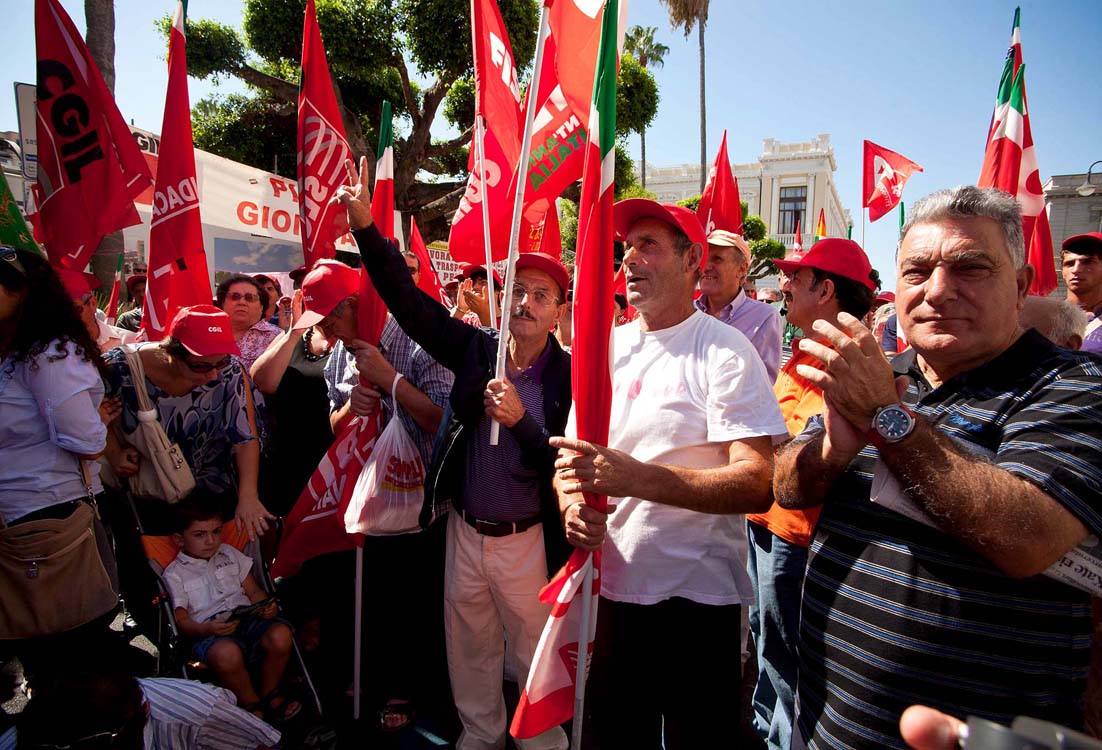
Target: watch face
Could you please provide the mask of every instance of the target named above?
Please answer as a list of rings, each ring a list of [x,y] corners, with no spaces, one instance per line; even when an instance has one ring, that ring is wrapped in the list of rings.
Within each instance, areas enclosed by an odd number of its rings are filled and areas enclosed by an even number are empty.
[[[906,411],[898,407],[889,407],[879,412],[876,421],[876,431],[887,440],[898,440],[906,436],[911,428],[912,418]]]

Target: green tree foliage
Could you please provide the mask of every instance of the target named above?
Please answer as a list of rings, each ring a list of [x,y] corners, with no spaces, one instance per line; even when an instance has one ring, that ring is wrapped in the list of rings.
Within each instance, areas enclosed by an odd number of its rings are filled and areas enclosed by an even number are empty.
[[[643,132],[656,116],[659,100],[657,84],[652,74],[631,57],[624,54],[621,59],[621,67],[618,75],[617,90],[616,128],[618,136],[625,136],[631,132]]]
[[[578,227],[578,204],[572,201],[563,199],[559,201],[560,217],[560,234],[563,248],[562,257],[564,263],[573,263],[576,251]]]
[[[698,210],[700,201],[702,196],[698,194],[681,200],[677,201],[676,205],[687,208],[695,212]]]
[[[772,261],[784,258],[786,247],[782,242],[769,238],[756,239],[749,243],[753,258],[750,267],[747,278],[751,280],[755,280],[778,273],[778,269]]]
[[[765,224],[759,215],[747,215],[747,204],[742,202],[743,218],[743,236],[748,242],[752,243],[757,240],[761,240],[765,238],[767,234],[767,229]]]
[[[669,52],[668,46],[655,41],[656,27],[647,27],[635,26],[627,31],[624,43],[624,51],[637,62],[641,68],[645,70],[650,66],[663,67],[665,55]],[[640,136],[641,160],[641,184],[645,189],[646,183],[646,126],[638,129]]]
[[[382,100],[390,100],[397,117],[407,121],[396,140],[395,188],[397,208],[415,213],[427,241],[443,236],[464,188],[463,174],[469,131],[443,142],[433,142],[430,131],[446,96],[457,81],[470,78],[472,65],[469,0],[316,0],[317,14],[344,126],[355,155],[373,154]],[[190,19],[188,26],[188,73],[198,78],[235,77],[251,85],[246,96],[212,98],[196,106],[193,116],[197,146],[269,170],[278,161],[283,174],[284,154],[293,154],[305,0],[244,0],[243,31],[206,19]],[[536,0],[498,0],[520,72],[529,64],[535,47],[538,6]],[[436,77],[423,89],[411,81],[407,63],[424,76]],[[456,179],[421,185],[415,179],[421,171]],[[456,105],[452,115],[469,122]],[[170,19],[160,24],[167,36]]]

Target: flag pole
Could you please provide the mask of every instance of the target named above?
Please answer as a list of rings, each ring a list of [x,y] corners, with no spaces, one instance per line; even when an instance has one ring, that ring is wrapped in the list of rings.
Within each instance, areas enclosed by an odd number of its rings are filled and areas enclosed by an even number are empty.
[[[900,239],[902,236],[902,231],[905,221],[905,214],[904,203],[901,198],[899,205],[900,212],[899,215],[899,231]]]
[[[490,324],[492,328],[497,328],[497,310],[496,291],[493,282],[492,252],[489,222],[488,197],[486,188],[485,169],[485,153],[484,146],[485,126],[484,119],[481,114],[475,117],[476,135],[476,147],[479,173],[481,206],[485,256],[489,295],[488,293]]]
[[[549,31],[548,4],[541,4],[539,29],[533,65],[533,75],[528,88],[529,93],[525,116],[525,123],[516,174],[517,185],[513,211],[504,288],[500,333],[495,372],[495,379],[505,378],[509,336],[509,325],[512,307],[511,302],[524,196],[526,183],[524,173],[531,144],[535,112],[538,105],[536,98],[538,94],[545,43]],[[490,446],[498,445],[500,425],[494,420],[491,425]],[[492,269],[486,270],[492,286]]]
[[[576,664],[574,709],[570,748],[581,748],[582,742],[586,680],[590,639],[597,608],[592,596],[594,561],[593,553],[590,554],[582,588],[581,616],[579,625],[578,644],[578,654]]]
[[[363,548],[361,544],[356,550],[355,571],[355,583],[354,644],[353,707],[353,720],[359,720],[361,709],[361,681],[362,617],[363,567]]]

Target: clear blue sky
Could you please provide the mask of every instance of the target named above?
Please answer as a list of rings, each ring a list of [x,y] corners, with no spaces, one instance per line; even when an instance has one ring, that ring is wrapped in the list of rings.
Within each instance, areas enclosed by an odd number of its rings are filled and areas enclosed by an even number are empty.
[[[713,0],[706,36],[709,161],[726,127],[732,162],[755,160],[766,136],[791,142],[830,132],[838,164],[835,177],[843,202],[855,216],[855,239],[860,235],[861,143],[865,137],[902,153],[926,167],[909,181],[905,194],[907,204],[939,188],[975,181],[981,166],[984,142],[1016,4],[1010,0],[935,0],[923,3],[828,0]],[[1102,3],[1097,0],[1027,0],[1022,5],[1022,33],[1029,107],[1042,176],[1082,172],[1102,155],[1102,73],[1097,52],[1102,33]],[[629,22],[659,27],[658,38],[671,48],[664,68],[655,70],[661,98],[658,116],[648,134],[648,161],[659,166],[698,161],[697,39],[670,30],[665,11],[657,0],[632,0]],[[152,22],[172,9],[171,1],[117,0],[117,96],[123,115],[148,130],[160,130],[166,81],[164,44]],[[19,0],[5,7],[7,37],[0,51],[0,66],[9,81],[34,81],[33,1]],[[892,265],[897,223],[893,215],[867,227],[867,245],[875,265],[887,273]],[[189,14],[239,25],[243,6],[236,1],[191,0]],[[0,129],[16,129],[14,94],[0,95]],[[191,80],[192,103],[215,90],[238,90],[235,81],[217,87]],[[61,0],[80,30],[84,28],[82,0]],[[638,160],[638,138],[631,139],[630,150]]]

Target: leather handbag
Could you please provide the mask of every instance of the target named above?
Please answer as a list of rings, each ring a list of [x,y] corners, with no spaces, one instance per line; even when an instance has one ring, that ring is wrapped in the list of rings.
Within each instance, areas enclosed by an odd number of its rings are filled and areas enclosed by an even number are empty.
[[[91,503],[81,502],[69,517],[62,519],[41,519],[0,527],[0,640],[24,639],[64,632],[85,624],[111,611],[118,603],[117,585],[112,580],[108,566],[113,567],[113,558],[107,562],[99,539],[103,534],[95,508]],[[91,499],[91,484],[86,484]]]
[[[170,441],[158,419],[158,413],[150,401],[145,382],[144,368],[137,347],[123,346],[138,402],[137,427],[126,439],[142,454],[138,473],[129,479],[130,491],[137,497],[161,499],[169,503],[175,503],[190,493],[196,486],[194,476],[178,444]]]

